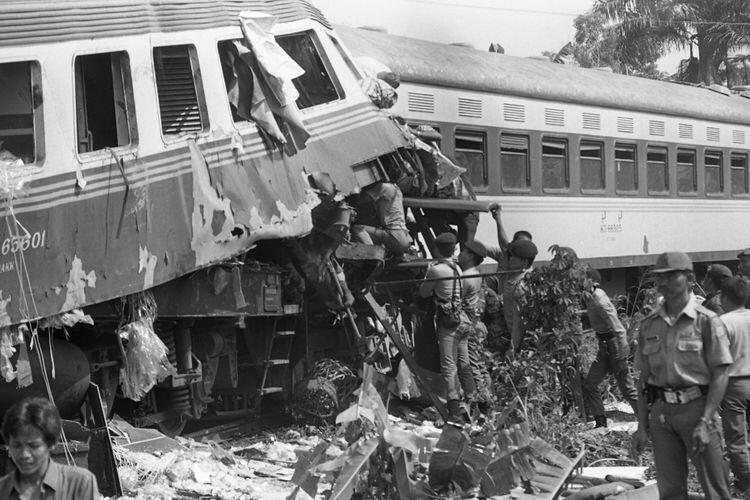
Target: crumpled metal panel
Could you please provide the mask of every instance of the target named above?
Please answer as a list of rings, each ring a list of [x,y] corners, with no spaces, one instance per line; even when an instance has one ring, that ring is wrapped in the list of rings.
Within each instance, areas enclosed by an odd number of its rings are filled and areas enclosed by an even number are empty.
[[[353,55],[373,57],[386,65],[406,82],[572,103],[741,124],[750,126],[750,101],[735,95],[726,96],[709,89],[611,73],[494,53],[337,25],[335,29]]]
[[[46,0],[3,0],[0,4],[0,46],[5,46],[55,42],[96,38],[108,38],[157,32],[171,32],[239,25],[237,21],[239,12],[245,10],[269,13],[278,17],[280,22],[290,22],[311,18],[329,29],[329,24],[322,13],[307,0],[67,0],[62,2]]]

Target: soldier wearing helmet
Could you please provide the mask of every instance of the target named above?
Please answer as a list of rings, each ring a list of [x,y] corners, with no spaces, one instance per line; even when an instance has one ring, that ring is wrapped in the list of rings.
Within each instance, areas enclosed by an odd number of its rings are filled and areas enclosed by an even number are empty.
[[[664,298],[664,303],[641,323],[636,361],[642,371],[639,386],[642,390],[638,406],[638,427],[632,438],[632,451],[636,454],[640,452],[650,437],[653,443],[657,480],[660,498],[687,498],[687,457],[692,460],[706,498],[730,498],[727,473],[722,452],[721,437],[715,416],[727,386],[728,368],[732,361],[727,334],[723,324],[716,314],[699,304],[690,294],[690,284],[693,279],[693,267],[690,258],[682,252],[668,252],[660,255],[653,270],[659,291]]]

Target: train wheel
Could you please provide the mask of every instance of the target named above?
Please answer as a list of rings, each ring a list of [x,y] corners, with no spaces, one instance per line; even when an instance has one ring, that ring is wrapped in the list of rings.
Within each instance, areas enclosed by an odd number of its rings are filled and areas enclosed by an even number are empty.
[[[158,429],[167,436],[172,437],[178,435],[184,430],[191,407],[191,393],[189,387],[178,387],[180,388],[162,389],[157,389],[156,405],[159,412],[163,411],[172,410],[176,412],[176,416],[162,421],[157,424]]]
[[[183,431],[186,425],[187,419],[183,416],[178,417],[162,421],[157,424],[159,431],[169,437],[174,437],[180,435]]]

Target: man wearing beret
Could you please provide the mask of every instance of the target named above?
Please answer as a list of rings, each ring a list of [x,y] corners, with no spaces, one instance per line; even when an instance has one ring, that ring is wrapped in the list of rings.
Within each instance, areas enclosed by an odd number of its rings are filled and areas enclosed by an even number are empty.
[[[703,281],[701,286],[706,294],[705,299],[702,304],[705,307],[720,315],[724,313],[721,300],[721,287],[724,281],[732,277],[732,272],[728,267],[721,264],[713,264],[708,267]]]
[[[638,403],[638,427],[632,438],[632,452],[639,454],[650,437],[653,445],[659,496],[663,499],[688,499],[687,480],[687,457],[693,462],[706,499],[730,498],[727,473],[724,461],[716,415],[726,389],[728,380],[728,369],[732,361],[726,329],[717,315],[697,302],[690,294],[690,284],[694,278],[691,258],[681,252],[667,252],[660,255],[653,270],[659,291],[665,299],[660,307],[642,321],[639,338],[636,362],[641,371],[639,386],[642,390]]]
[[[483,281],[478,268],[488,253],[485,247],[480,241],[473,240],[466,243],[458,258],[458,262],[463,274],[462,298],[463,308],[473,323],[473,327],[468,338],[468,350],[471,369],[476,388],[474,401],[482,413],[486,413],[492,400],[491,385],[491,380],[487,366],[482,354],[484,341],[487,335],[487,329],[482,320],[484,314],[485,304],[483,289]]]
[[[420,285],[419,292],[421,297],[433,297],[436,305],[435,321],[436,325],[436,333],[439,349],[441,374],[445,381],[447,389],[448,411],[452,418],[460,419],[462,415],[461,402],[461,387],[468,401],[473,399],[476,390],[470,366],[467,336],[459,337],[458,324],[453,324],[445,311],[456,308],[462,309],[461,299],[462,291],[461,270],[452,258],[458,241],[453,233],[442,233],[435,238],[434,256],[438,261],[428,267],[424,282]]]

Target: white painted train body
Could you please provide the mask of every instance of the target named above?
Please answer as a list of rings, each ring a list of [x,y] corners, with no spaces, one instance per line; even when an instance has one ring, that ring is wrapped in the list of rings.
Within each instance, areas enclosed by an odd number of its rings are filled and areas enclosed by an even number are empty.
[[[443,134],[442,150],[467,169],[478,199],[501,202],[503,220],[510,233],[523,228],[531,232],[540,250],[540,261],[551,257],[547,249],[553,244],[573,247],[583,259],[600,268],[615,269],[652,264],[660,252],[677,249],[689,252],[696,262],[734,260],[739,249],[750,245],[748,166],[750,131],[750,100],[740,95],[726,95],[715,90],[631,77],[393,36],[378,32],[340,27],[338,31],[354,55],[376,58],[400,76],[399,99],[392,111],[412,123],[431,124]],[[477,239],[494,245],[496,232],[490,214],[482,214]]]

